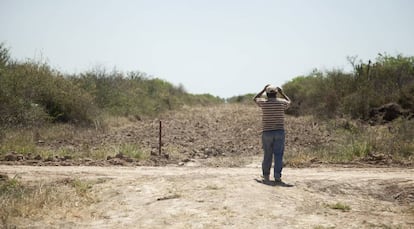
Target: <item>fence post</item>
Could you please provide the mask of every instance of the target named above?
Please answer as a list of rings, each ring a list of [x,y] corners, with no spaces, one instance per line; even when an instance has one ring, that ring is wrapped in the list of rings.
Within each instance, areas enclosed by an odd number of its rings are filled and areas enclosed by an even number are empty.
[[[162,122],[160,119],[159,124],[159,155],[161,155],[162,149]]]

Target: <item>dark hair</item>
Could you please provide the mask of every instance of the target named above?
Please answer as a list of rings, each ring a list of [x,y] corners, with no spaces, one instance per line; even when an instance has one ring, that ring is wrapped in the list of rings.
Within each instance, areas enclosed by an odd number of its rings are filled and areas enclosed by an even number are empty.
[[[270,92],[266,93],[267,97],[270,98],[276,98],[277,92]]]

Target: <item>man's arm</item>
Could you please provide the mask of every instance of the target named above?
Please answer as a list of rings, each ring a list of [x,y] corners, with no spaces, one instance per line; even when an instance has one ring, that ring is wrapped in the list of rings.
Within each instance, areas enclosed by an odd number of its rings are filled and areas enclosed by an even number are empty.
[[[257,99],[261,97],[264,92],[265,92],[267,87],[271,85],[269,84],[267,84],[262,91],[261,91],[253,97],[253,100],[256,102]]]
[[[280,87],[277,87],[278,92],[279,92],[288,103],[289,105],[291,102],[290,98],[286,95]]]

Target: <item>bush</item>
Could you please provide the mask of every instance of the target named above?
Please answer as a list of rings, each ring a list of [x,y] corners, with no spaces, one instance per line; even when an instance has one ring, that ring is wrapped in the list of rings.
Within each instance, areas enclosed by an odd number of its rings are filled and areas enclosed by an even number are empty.
[[[93,104],[93,98],[85,91],[68,81],[59,73],[50,69],[50,67],[46,64],[28,62],[24,63],[9,63],[0,76],[0,90],[1,118],[0,122],[4,125],[14,125],[18,124],[31,125],[49,120],[61,122],[86,123],[91,123],[96,115],[97,111]]]
[[[369,118],[369,113],[372,109],[391,102],[399,102],[403,108],[413,111],[414,105],[414,57],[404,57],[400,55],[394,57],[379,54],[375,63],[369,62],[364,64],[361,60],[359,64],[352,62],[354,69],[354,73],[345,73],[339,70],[328,71],[324,73],[318,71],[314,71],[308,75],[295,78],[282,86],[293,102],[288,112],[295,115],[304,115],[311,114],[320,117],[334,117],[342,115],[348,115],[352,117],[365,120]]]
[[[398,102],[404,109],[408,109],[411,113],[414,113],[414,83],[412,83],[402,87],[399,98]]]
[[[26,78],[26,74],[22,73],[23,69],[19,67],[17,63],[10,61],[9,51],[1,43],[0,48],[0,126],[6,127],[21,124],[25,125],[37,123],[47,118],[47,115],[42,107],[37,106],[30,98],[35,90],[31,80]]]
[[[229,103],[240,103],[244,104],[253,103],[253,96],[254,98],[255,94],[251,93],[249,94],[248,94],[236,96],[231,97],[226,100]]]

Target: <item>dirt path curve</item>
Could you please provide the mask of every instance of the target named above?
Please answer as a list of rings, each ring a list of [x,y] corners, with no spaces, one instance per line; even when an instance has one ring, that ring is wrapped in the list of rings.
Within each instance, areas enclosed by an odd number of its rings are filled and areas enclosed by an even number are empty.
[[[267,185],[257,182],[260,166],[240,168],[171,167],[40,167],[0,165],[0,171],[11,176],[17,174],[24,180],[52,180],[70,177],[82,179],[93,179],[104,178],[105,182],[93,185],[93,191],[98,201],[88,206],[66,212],[64,216],[58,215],[52,211],[49,215],[31,222],[27,226],[43,228],[44,226],[64,228],[414,228],[414,169],[396,168],[307,168],[303,169],[285,168],[284,173],[284,180],[293,187]]]

